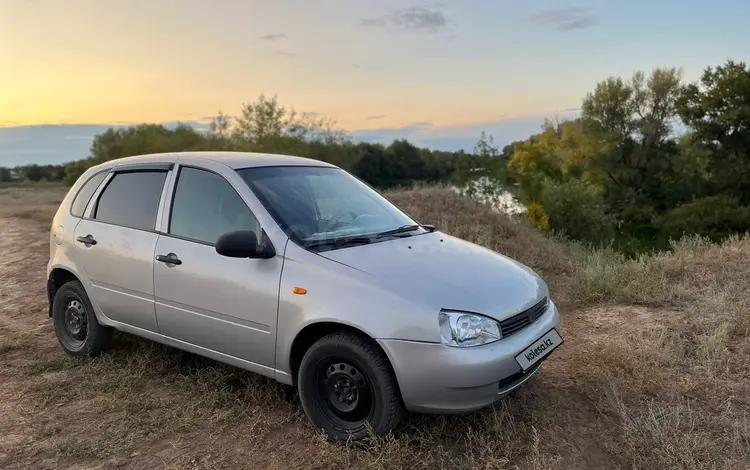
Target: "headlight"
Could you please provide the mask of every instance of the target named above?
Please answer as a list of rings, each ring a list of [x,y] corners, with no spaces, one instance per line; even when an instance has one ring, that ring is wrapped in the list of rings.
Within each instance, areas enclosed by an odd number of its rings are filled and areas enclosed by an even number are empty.
[[[461,312],[442,311],[439,315],[439,321],[442,344],[457,347],[471,347],[493,342],[502,339],[499,323],[490,318],[479,315]]]

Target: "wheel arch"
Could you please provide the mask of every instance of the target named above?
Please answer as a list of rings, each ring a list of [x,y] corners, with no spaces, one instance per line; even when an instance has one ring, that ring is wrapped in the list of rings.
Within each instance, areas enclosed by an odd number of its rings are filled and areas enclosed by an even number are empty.
[[[60,287],[69,282],[74,281],[80,281],[79,277],[69,269],[61,267],[55,267],[50,272],[47,282],[48,308],[48,315],[52,317],[52,307],[55,296]]]
[[[323,337],[336,332],[350,332],[365,339],[377,348],[383,356],[395,377],[395,370],[388,354],[374,338],[362,330],[353,326],[347,324],[330,321],[322,321],[313,323],[307,325],[298,332],[292,343],[289,356],[289,369],[291,374],[292,384],[296,386],[299,367],[306,351],[318,340]]]

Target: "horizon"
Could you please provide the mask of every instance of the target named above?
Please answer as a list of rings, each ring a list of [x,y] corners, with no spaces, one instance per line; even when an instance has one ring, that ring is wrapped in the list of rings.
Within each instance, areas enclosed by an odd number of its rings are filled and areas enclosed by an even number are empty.
[[[87,157],[93,136],[109,127],[149,123],[187,123],[200,129],[217,113],[235,114],[243,102],[253,101],[259,94],[277,95],[281,104],[303,112],[319,113],[336,121],[355,141],[387,143],[400,137],[433,150],[472,150],[482,131],[492,136],[499,147],[537,132],[544,118],[576,114],[586,93],[609,76],[628,78],[636,71],[650,72],[654,67],[681,67],[685,82],[695,81],[706,67],[750,59],[750,32],[742,24],[750,5],[740,0],[721,0],[710,5],[701,2],[668,0],[656,5],[640,0],[624,5],[605,5],[589,0],[574,3],[539,0],[520,5],[507,1],[480,0],[469,5],[455,1],[378,2],[323,0],[315,4],[283,0],[271,4],[225,0],[216,5],[167,1],[155,4],[142,0],[126,2],[84,0],[74,8],[49,0],[32,3],[10,0],[0,5],[0,53],[10,74],[0,75],[0,166],[61,163]]]
[[[199,131],[208,131],[209,121],[173,121],[156,123],[139,122],[103,124],[41,124],[12,127],[0,127],[0,167],[12,167],[33,164],[45,165],[49,164],[58,165],[88,157],[90,153],[90,148],[95,136],[111,128],[125,128],[142,124],[159,124],[171,129],[179,124],[188,125]],[[398,139],[406,139],[416,146],[428,149],[453,152],[462,150],[471,153],[483,132],[491,135],[499,148],[516,140],[521,140],[540,130],[545,117],[540,117],[481,125],[453,128],[437,129],[429,123],[417,123],[399,128],[378,128],[343,131],[355,143],[373,143],[387,145]],[[558,114],[562,116],[572,116],[579,110],[571,110]]]

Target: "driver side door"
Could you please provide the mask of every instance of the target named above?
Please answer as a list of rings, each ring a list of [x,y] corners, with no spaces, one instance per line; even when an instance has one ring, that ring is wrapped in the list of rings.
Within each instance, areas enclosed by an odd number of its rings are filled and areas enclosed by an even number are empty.
[[[154,275],[156,314],[160,332],[169,337],[203,348],[254,363],[261,374],[274,366],[278,293],[282,264],[281,257],[266,259],[243,259],[223,257],[215,251],[215,244],[220,235],[235,230],[254,230],[260,239],[260,227],[256,218],[238,192],[220,173],[196,166],[179,166],[175,183],[171,191],[171,204],[164,209],[169,225],[157,242]]]

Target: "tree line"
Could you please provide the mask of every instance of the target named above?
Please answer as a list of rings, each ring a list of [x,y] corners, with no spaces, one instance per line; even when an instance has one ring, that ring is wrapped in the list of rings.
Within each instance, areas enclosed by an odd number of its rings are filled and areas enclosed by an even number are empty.
[[[41,182],[48,181],[52,182],[57,181],[62,181],[65,177],[66,164],[56,165],[50,165],[29,164],[27,165],[21,165],[13,167],[4,167],[0,166],[0,183],[22,181]]]
[[[99,163],[122,157],[147,153],[185,151],[240,151],[278,153],[306,157],[329,162],[352,172],[374,186],[385,187],[409,184],[415,181],[448,181],[455,169],[457,160],[465,152],[448,152],[419,148],[403,138],[386,145],[354,142],[329,119],[315,114],[299,113],[279,103],[276,96],[269,98],[262,94],[256,101],[244,104],[238,117],[230,117],[220,112],[212,121],[207,132],[183,124],[170,129],[158,124],[144,124],[126,128],[110,129],[95,137],[88,158],[69,163],[65,169],[65,180],[71,184],[88,168]]]

